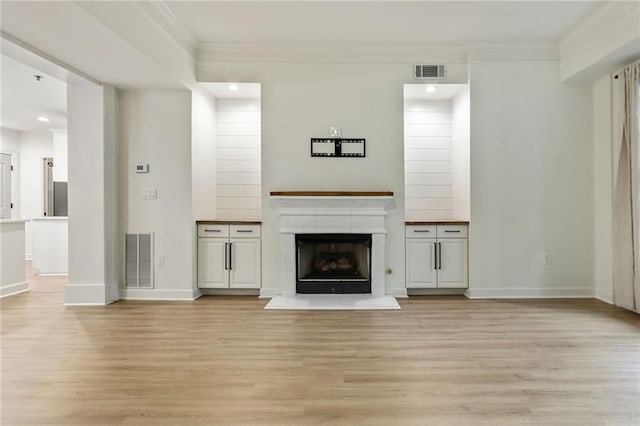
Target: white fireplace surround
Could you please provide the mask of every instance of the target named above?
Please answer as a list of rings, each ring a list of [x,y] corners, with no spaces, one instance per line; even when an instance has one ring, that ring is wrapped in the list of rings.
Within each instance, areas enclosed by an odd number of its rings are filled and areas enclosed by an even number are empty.
[[[280,226],[281,274],[283,285],[282,292],[283,296],[296,296],[295,234],[335,233],[348,234],[352,233],[372,235],[371,261],[371,297],[381,297],[386,295],[385,275],[386,263],[386,231],[385,222],[387,211],[393,204],[393,196],[323,196],[273,195],[272,199],[276,201],[279,207]]]

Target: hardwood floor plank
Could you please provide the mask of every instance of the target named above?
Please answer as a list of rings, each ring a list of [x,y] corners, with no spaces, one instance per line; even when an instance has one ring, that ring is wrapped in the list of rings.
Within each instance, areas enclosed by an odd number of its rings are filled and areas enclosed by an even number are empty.
[[[121,301],[107,307],[63,307],[64,277],[29,277],[32,291],[0,300],[2,348],[1,361],[2,425],[353,425],[640,425],[640,316],[592,299],[560,300],[468,300],[463,297],[415,297],[401,301],[401,311],[264,311],[266,301],[251,297],[205,297],[193,302],[161,302]]]

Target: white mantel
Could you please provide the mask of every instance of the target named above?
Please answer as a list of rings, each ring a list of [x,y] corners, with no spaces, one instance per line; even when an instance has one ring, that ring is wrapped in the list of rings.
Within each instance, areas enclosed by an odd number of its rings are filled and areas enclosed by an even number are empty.
[[[330,233],[346,233],[371,234],[372,238],[371,260],[372,264],[371,275],[372,297],[384,297],[386,292],[385,280],[386,258],[386,228],[385,221],[388,209],[393,208],[393,196],[391,192],[384,195],[293,195],[286,193],[272,193],[272,198],[279,207],[280,246],[282,263],[282,295],[287,296],[296,296],[295,261],[295,234]]]

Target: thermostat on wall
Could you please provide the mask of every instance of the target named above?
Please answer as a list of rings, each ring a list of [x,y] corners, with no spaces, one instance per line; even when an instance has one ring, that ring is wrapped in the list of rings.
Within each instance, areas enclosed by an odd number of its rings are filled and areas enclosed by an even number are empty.
[[[148,171],[148,164],[136,164],[135,167],[135,172],[138,173],[147,173]]]

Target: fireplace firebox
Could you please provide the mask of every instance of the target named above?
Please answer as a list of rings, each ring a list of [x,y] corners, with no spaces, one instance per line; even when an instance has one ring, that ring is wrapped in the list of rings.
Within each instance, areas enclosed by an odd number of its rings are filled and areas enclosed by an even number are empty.
[[[340,294],[371,293],[371,253],[372,239],[371,234],[296,234],[295,238],[296,252],[296,292],[303,294]]]

